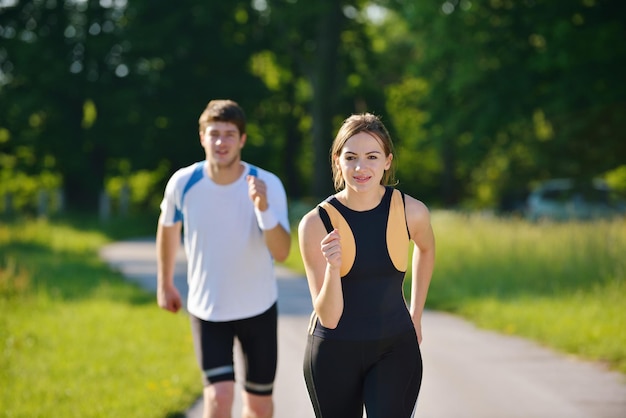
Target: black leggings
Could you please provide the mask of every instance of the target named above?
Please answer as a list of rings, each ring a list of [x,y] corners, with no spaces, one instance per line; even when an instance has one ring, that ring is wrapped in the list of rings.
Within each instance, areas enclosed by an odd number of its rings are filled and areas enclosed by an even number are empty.
[[[410,418],[420,389],[422,377],[422,359],[415,332],[411,331],[398,336],[381,340],[361,341],[328,340],[309,334],[304,362],[304,376],[315,414],[317,418],[362,418],[364,404],[368,418]]]

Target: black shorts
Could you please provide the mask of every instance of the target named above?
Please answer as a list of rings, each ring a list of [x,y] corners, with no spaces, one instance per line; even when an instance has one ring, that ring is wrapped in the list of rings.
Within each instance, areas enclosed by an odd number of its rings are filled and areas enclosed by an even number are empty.
[[[191,325],[195,351],[199,365],[203,372],[203,381],[205,386],[222,381],[235,381],[233,350],[235,337],[239,340],[244,358],[245,368],[245,379],[244,388],[247,392],[260,395],[268,395],[272,393],[277,364],[277,303],[260,315],[245,319],[223,322],[217,322],[207,321],[191,316]]]

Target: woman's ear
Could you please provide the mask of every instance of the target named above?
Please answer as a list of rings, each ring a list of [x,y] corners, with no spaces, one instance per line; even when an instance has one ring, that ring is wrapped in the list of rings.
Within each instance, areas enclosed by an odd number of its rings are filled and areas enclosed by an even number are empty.
[[[385,171],[390,169],[393,158],[393,154],[390,153],[386,158],[385,168]]]

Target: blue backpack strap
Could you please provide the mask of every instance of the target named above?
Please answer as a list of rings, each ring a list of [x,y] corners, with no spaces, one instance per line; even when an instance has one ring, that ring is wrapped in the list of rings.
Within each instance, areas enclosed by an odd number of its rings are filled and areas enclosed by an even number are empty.
[[[183,220],[182,208],[184,200],[186,194],[191,188],[194,185],[203,178],[203,170],[205,165],[204,161],[197,163],[192,174],[186,184],[182,192],[180,203],[180,207],[177,205],[174,220],[175,222]]]
[[[257,177],[258,175],[258,171],[257,167],[253,166],[254,165],[249,165],[249,172],[248,174],[254,177]]]

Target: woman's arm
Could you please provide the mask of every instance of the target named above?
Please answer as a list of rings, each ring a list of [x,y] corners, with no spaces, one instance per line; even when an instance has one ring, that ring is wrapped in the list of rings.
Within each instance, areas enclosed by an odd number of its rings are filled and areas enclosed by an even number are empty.
[[[337,230],[327,233],[322,221],[315,209],[304,216],[300,222],[298,230],[300,250],[303,260],[310,292],[314,309],[322,325],[332,329],[336,328],[343,311],[343,297],[340,273],[341,261],[341,253],[340,238]]]
[[[410,312],[416,331],[419,344],[422,340],[421,320],[434,267],[435,261],[435,239],[430,220],[430,214],[428,208],[421,202],[409,196],[406,196],[406,206],[407,222],[411,236],[411,239],[415,245],[412,261],[412,282],[411,291]]]

